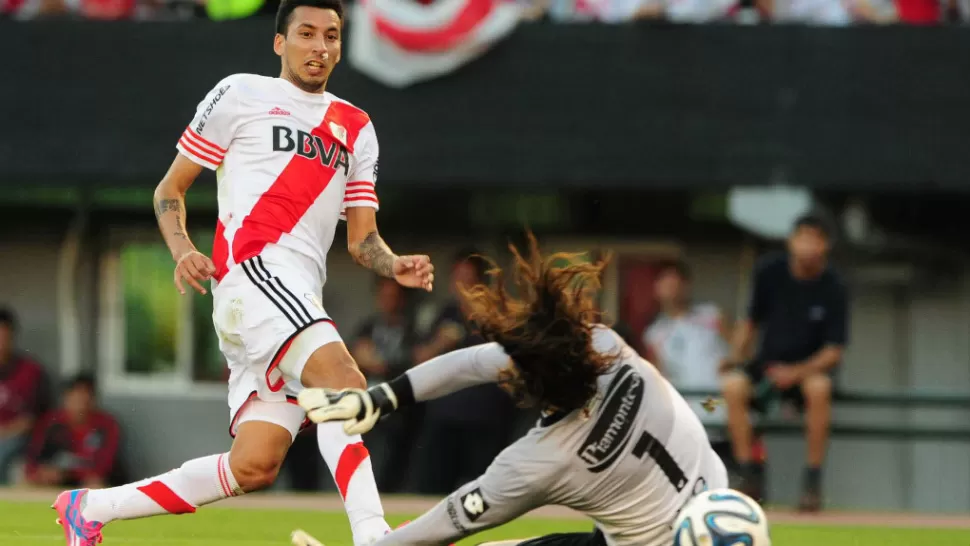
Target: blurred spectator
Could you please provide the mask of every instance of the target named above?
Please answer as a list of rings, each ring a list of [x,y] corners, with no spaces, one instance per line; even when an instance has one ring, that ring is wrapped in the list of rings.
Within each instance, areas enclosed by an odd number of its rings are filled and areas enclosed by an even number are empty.
[[[729,20],[738,10],[741,3],[740,0],[623,0],[610,3],[611,9],[604,14],[603,20],[609,22],[615,18],[617,8],[625,11],[629,6],[634,8],[631,13],[622,13],[622,17],[616,17],[615,20],[626,19],[660,19],[676,23],[687,23],[698,24]]]
[[[15,314],[10,309],[0,309],[0,485],[9,483],[11,466],[27,445],[30,433],[37,419],[47,409],[49,402],[49,388],[45,372],[40,365],[25,355],[14,352],[14,339],[17,329]]]
[[[469,388],[429,402],[425,404],[425,424],[418,454],[419,488],[425,494],[445,494],[481,474],[501,450],[507,445],[516,415],[515,407],[510,397],[494,384],[488,384]],[[440,312],[428,340],[415,349],[415,360],[419,363],[449,351],[482,343],[483,339],[473,331],[463,312],[457,287],[485,282],[487,264],[475,250],[469,249],[459,253],[453,264],[451,281],[452,299]]]
[[[759,0],[760,4],[767,6],[775,21],[783,23],[799,23],[832,26],[846,26],[854,23],[928,25],[938,24],[944,19],[942,0]]]
[[[879,24],[935,25],[940,24],[943,18],[943,12],[940,0],[853,0],[849,5],[854,18],[857,22]]]
[[[648,357],[678,390],[709,391],[716,392],[719,388],[718,368],[727,355],[727,344],[722,334],[723,323],[721,311],[714,303],[696,303],[691,301],[691,276],[687,265],[680,261],[666,266],[660,271],[655,284],[655,292],[661,311],[643,333],[643,343],[647,350]],[[723,425],[726,419],[723,407],[715,407],[713,414],[704,409],[709,396],[687,396],[687,400],[695,412],[705,424]],[[727,461],[730,457],[730,444],[724,434],[713,430],[709,432],[714,449]]]
[[[416,334],[413,321],[408,312],[405,289],[393,279],[379,277],[376,286],[376,296],[377,312],[366,320],[358,332],[351,346],[351,352],[370,385],[390,380],[411,368],[415,364],[412,357],[416,341]],[[363,438],[372,454],[372,462],[379,489],[383,492],[396,492],[404,488],[409,466],[414,438],[420,433],[422,406],[395,413],[382,420],[381,426],[374,429]]]
[[[808,214],[796,222],[788,241],[788,254],[768,257],[756,268],[747,319],[739,322],[734,334],[731,356],[725,361],[725,367],[740,368],[725,374],[723,384],[728,411],[729,428],[735,457],[743,470],[744,490],[758,491],[752,459],[752,428],[749,416],[749,404],[764,414],[773,400],[780,399],[805,412],[807,449],[806,466],[800,507],[809,512],[821,507],[821,470],[828,444],[834,369],[840,362],[847,339],[848,307],[846,289],[839,276],[828,263],[830,235],[823,220]],[[762,338],[753,359],[745,365],[745,355],[757,333]]]
[[[111,484],[119,447],[120,428],[115,419],[109,414],[99,409],[96,403],[96,390],[93,376],[81,375],[70,382],[65,390],[61,408],[48,413],[38,424],[34,431],[27,457],[27,481],[33,485],[102,488]]]
[[[5,3],[3,12],[12,13],[16,19],[29,19],[65,16],[78,16],[88,19],[100,19],[105,20],[128,19],[134,17],[138,6],[136,0],[3,0]]]
[[[837,26],[848,26],[854,21],[849,1],[840,0],[763,0],[761,3],[774,21],[782,23],[798,23],[812,25]]]
[[[368,381],[372,385],[387,381],[405,372],[413,366],[412,352],[415,346],[415,333],[411,317],[407,314],[405,289],[392,279],[379,277],[376,286],[376,298],[377,312],[364,321],[357,333],[351,347],[351,352]]]
[[[965,23],[970,22],[970,0],[943,0],[944,18],[946,21],[959,22]]]
[[[547,14],[555,22],[580,22],[599,21],[609,23],[622,23],[637,19],[667,20],[678,23],[704,23],[729,19],[734,15],[742,0],[535,0],[531,5],[531,12]],[[527,18],[535,18],[534,14]]]
[[[187,19],[193,17],[205,17],[208,0],[0,0],[0,13],[11,16],[15,19],[24,20],[63,17],[74,17],[97,20],[154,20]],[[224,4],[218,3],[215,8],[220,15],[225,12]]]

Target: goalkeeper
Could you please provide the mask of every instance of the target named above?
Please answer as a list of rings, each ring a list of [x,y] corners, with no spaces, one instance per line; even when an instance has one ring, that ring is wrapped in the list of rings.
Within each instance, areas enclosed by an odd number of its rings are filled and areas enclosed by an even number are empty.
[[[652,365],[641,358],[612,329],[599,324],[590,295],[606,262],[554,266],[566,255],[543,260],[532,235],[528,259],[512,247],[517,298],[505,291],[501,271],[493,269],[493,287],[478,285],[462,292],[471,317],[489,343],[451,352],[419,365],[390,382],[365,390],[306,389],[298,397],[312,422],[343,421],[347,434],[367,433],[384,414],[486,382],[497,382],[521,402],[536,404],[544,411],[536,426],[500,454],[481,477],[459,488],[414,522],[386,534],[376,545],[442,545],[502,524],[544,505],[566,505],[590,517],[595,523],[594,532],[564,534],[500,543],[534,546],[668,546],[672,540],[671,524],[690,497],[706,489],[728,487],[725,467],[710,446],[705,430],[689,406]],[[300,530],[291,537],[297,546],[315,546],[321,543]]]

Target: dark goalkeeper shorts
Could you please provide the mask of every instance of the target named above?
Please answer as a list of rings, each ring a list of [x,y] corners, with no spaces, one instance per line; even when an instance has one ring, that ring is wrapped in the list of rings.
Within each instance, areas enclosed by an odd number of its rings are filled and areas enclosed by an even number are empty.
[[[549,535],[533,539],[520,543],[519,546],[606,546],[605,536],[599,530],[595,530],[590,533],[565,533]]]

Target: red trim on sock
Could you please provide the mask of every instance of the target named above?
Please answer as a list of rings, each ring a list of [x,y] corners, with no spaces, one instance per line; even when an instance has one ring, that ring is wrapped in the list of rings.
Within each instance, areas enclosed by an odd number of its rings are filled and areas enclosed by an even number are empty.
[[[340,457],[335,474],[335,481],[341,495],[345,499],[351,478],[364,460],[369,456],[369,452],[362,442],[361,442],[346,445]]]
[[[225,454],[219,456],[217,467],[217,471],[218,477],[223,494],[227,497],[231,497],[233,493],[229,486],[224,465]]]
[[[180,497],[166,485],[159,481],[155,481],[147,485],[136,488],[150,498],[165,510],[171,514],[175,514],[194,513],[197,509]]]

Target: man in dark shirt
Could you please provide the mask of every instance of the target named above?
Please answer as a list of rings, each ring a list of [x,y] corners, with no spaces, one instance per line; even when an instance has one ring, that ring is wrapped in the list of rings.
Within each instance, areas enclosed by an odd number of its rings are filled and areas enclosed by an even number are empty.
[[[110,485],[119,447],[120,427],[112,416],[98,408],[95,399],[95,382],[90,376],[82,375],[71,381],[65,390],[61,407],[45,415],[36,427],[28,450],[26,476],[29,483],[42,486],[78,486],[88,488],[102,488]]]
[[[482,473],[496,456],[508,443],[517,413],[511,398],[493,383],[469,388],[426,403],[424,432],[418,447],[420,492],[427,494],[445,494]],[[415,349],[415,361],[419,363],[450,351],[483,343],[484,339],[475,333],[473,325],[469,324],[462,309],[458,288],[485,282],[487,264],[473,248],[459,252],[453,263],[451,279],[453,298],[440,312],[429,338]]]
[[[49,401],[49,392],[46,375],[41,365],[24,355],[14,352],[14,338],[17,328],[15,316],[9,309],[0,309],[0,485],[8,484],[10,467],[14,461],[23,451],[28,441],[30,433],[38,417],[47,409]]]
[[[405,289],[392,279],[379,277],[376,282],[376,299],[377,311],[363,323],[350,347],[351,352],[361,369],[369,385],[376,385],[403,374],[414,365],[413,352],[416,342],[416,335],[412,318],[408,312]],[[366,435],[364,439],[371,452],[376,481],[381,491],[389,493],[401,491],[406,485],[414,438],[420,433],[423,407],[413,407],[402,413],[388,416],[382,427],[376,428]]]
[[[731,354],[724,364],[724,369],[735,368],[723,377],[724,395],[728,410],[728,424],[736,459],[742,467],[743,489],[750,493],[758,490],[755,468],[751,464],[752,428],[749,416],[749,405],[762,412],[766,411],[768,402],[778,399],[789,402],[805,415],[807,451],[805,476],[800,507],[806,511],[817,511],[821,505],[821,469],[827,448],[830,422],[833,371],[840,362],[847,339],[848,307],[846,289],[841,279],[828,263],[830,235],[824,222],[816,216],[807,215],[797,221],[789,238],[787,255],[768,257],[756,267],[747,319],[739,322],[733,337]],[[745,364],[748,348],[760,333],[760,342],[753,359]]]

